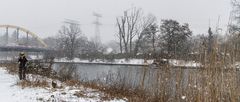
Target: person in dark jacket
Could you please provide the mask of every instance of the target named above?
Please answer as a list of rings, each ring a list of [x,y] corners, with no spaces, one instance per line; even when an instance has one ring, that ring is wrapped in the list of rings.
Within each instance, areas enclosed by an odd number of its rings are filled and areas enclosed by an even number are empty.
[[[21,52],[19,56],[18,62],[19,64],[19,76],[20,80],[25,80],[26,74],[26,64],[28,61],[25,56],[24,52]]]

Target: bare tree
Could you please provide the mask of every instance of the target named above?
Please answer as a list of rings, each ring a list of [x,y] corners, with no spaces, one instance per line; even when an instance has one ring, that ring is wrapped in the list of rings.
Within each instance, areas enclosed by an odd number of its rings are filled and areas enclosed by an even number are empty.
[[[124,16],[120,17],[115,20],[117,20],[117,24],[119,32],[118,36],[120,43],[120,50],[124,47],[125,53],[132,53],[133,40],[136,35],[137,35],[137,30],[136,32],[137,25],[141,17],[140,18],[142,11],[141,9],[137,9],[135,8],[130,11],[129,16],[127,11],[124,12]],[[123,43],[123,47],[122,45]]]
[[[143,30],[145,31],[142,31],[146,34],[143,34],[143,38],[137,42],[141,42],[137,44],[140,45],[142,46],[140,46],[142,51],[144,50],[144,53],[146,53],[146,51],[150,53],[151,53],[155,54],[156,52],[156,46],[157,34],[159,34],[158,31],[159,33],[159,28],[157,24],[155,23],[151,25],[147,28]]]
[[[239,16],[240,10],[240,1],[238,0],[231,0],[232,5],[232,9],[233,9],[230,15],[231,18],[230,18],[228,30],[229,32],[228,33],[240,36],[240,25],[239,27],[240,21],[240,14]]]
[[[128,54],[134,55],[138,52],[140,45],[140,40],[142,40],[144,34],[146,34],[146,29],[152,25],[154,22],[155,24],[156,18],[152,15],[148,15],[147,17],[143,16],[142,17],[143,13],[142,9],[138,9],[134,8],[133,10],[132,8],[130,12],[125,11],[124,14],[124,16],[120,17],[117,18],[118,33],[119,43],[121,53],[123,48],[124,50],[124,52]],[[134,40],[135,42],[135,47],[134,44]]]
[[[120,24],[118,23],[117,22],[118,26],[118,29],[120,29],[117,35],[117,37],[119,40],[120,53],[122,54],[123,52],[122,40],[122,36]],[[118,20],[117,19],[117,21],[118,21]]]
[[[122,46],[122,42],[124,45],[125,53],[128,53],[128,45],[129,37],[126,33],[125,29],[126,17],[120,17],[122,18],[117,18],[117,25],[119,30],[119,34],[120,46],[121,48],[120,49],[124,48]]]
[[[60,38],[60,47],[62,47],[62,49],[65,54],[69,59],[73,59],[75,55],[75,53],[79,46],[79,42],[78,38],[80,37],[82,33],[81,32],[80,26],[77,24],[76,24],[70,23],[72,24],[61,26],[63,27],[59,30]]]
[[[156,23],[156,17],[152,15],[148,15],[147,17],[143,17],[141,20],[141,21],[138,25],[137,29],[136,30],[137,37],[134,51],[134,54],[137,54],[140,46],[140,41],[143,39],[144,35],[148,34],[149,33],[147,29],[149,28]]]

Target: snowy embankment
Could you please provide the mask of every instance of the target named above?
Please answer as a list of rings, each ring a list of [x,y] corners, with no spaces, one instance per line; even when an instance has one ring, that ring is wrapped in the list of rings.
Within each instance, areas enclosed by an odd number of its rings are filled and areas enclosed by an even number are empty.
[[[67,62],[78,63],[82,63],[97,64],[109,64],[124,65],[149,65],[153,63],[153,60],[135,59],[127,59],[129,60],[123,59],[115,59],[111,61],[104,60],[98,59],[92,61],[79,59],[80,58],[74,58],[73,60],[69,60],[66,58],[62,58],[60,59],[56,59],[53,61],[58,62]]]
[[[169,59],[169,64],[173,66],[184,67],[200,67],[203,65],[201,63],[193,61],[177,60],[175,59]]]
[[[94,60],[91,62],[88,60],[84,60],[77,58],[72,59],[74,60],[69,60],[66,58],[62,58],[60,59],[56,59],[53,61],[58,62],[67,62],[78,63],[82,63],[99,64],[108,64],[125,65],[150,65],[154,63],[154,60],[152,59],[148,60],[140,59],[127,59],[129,60],[123,59],[114,59],[114,60],[110,62],[105,60],[102,60],[98,59]],[[169,59],[168,61],[170,65],[174,66],[183,67],[200,67],[202,66],[201,63],[200,63],[193,61],[175,60],[177,59]],[[162,59],[165,60],[167,59]]]
[[[70,86],[67,86],[60,82],[56,82],[64,87],[60,88],[57,88],[57,89],[49,87],[23,87],[16,84],[20,83],[20,80],[19,82],[17,75],[12,75],[8,74],[5,68],[0,68],[0,92],[0,96],[1,102],[37,102],[42,101],[47,102],[45,101],[58,102],[97,102],[102,101],[100,96],[104,95],[103,93],[92,89],[82,87],[78,88]],[[50,85],[51,79],[40,77],[42,76],[32,75],[28,75],[28,79],[30,80],[34,80],[33,76],[34,77],[40,78],[47,79],[47,83],[48,81]],[[115,99],[108,101],[109,102],[124,102],[124,100],[120,100]]]

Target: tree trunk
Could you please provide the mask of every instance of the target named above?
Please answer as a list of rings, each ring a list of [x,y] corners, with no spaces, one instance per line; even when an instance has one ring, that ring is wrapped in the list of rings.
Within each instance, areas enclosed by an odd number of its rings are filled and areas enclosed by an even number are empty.
[[[152,44],[153,50],[153,54],[155,54],[155,49],[156,51],[155,46],[155,34],[153,34]]]
[[[139,40],[137,40],[134,50],[134,54],[135,56],[138,52],[139,44]]]
[[[119,40],[120,38],[120,53],[122,54],[123,53],[122,49],[123,51],[122,46],[122,37],[120,36]]]
[[[131,55],[132,51],[132,38],[130,38],[130,43],[129,52]]]
[[[128,53],[128,43],[126,42],[124,42],[125,53]]]
[[[137,54],[139,49],[138,49],[140,45],[139,45],[141,37],[142,38],[140,34],[140,37],[137,39],[136,44],[134,50],[134,55],[136,55]]]

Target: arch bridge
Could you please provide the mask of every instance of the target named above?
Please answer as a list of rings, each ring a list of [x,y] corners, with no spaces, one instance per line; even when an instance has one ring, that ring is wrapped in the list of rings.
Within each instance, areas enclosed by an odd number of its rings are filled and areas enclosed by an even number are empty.
[[[50,51],[50,50],[45,42],[36,34],[32,32],[31,31],[19,26],[11,25],[0,25],[0,28],[4,28],[5,30],[5,35],[6,45],[4,45],[0,46],[0,51],[18,51],[35,52],[41,52]],[[14,29],[16,32],[16,40],[17,40],[16,42],[20,41],[19,40],[20,31],[24,33],[25,35],[26,33],[26,39],[25,39],[27,43],[27,45],[22,45],[20,46],[19,44],[13,45],[8,45],[9,43],[9,29]],[[41,47],[29,46],[28,47],[29,39],[29,34],[32,38],[36,39],[37,42],[40,43]]]

